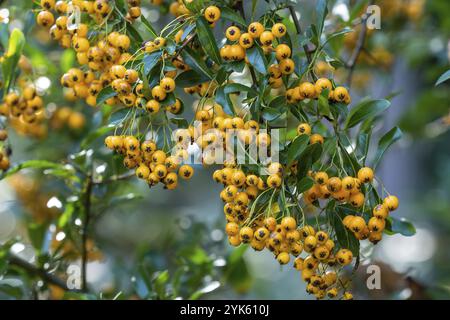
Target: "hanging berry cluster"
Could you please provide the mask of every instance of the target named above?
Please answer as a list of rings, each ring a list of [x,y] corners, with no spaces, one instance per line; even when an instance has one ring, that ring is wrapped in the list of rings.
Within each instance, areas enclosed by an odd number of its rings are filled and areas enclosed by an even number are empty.
[[[374,244],[381,240],[383,233],[393,233],[392,225],[401,222],[388,214],[398,208],[398,199],[388,193],[371,168],[367,166],[370,135],[377,114],[366,110],[373,106],[385,110],[390,104],[385,100],[364,100],[349,111],[348,106],[352,101],[348,88],[336,84],[332,78],[318,77],[314,70],[324,69],[327,43],[323,20],[317,23],[315,33],[305,40],[316,44],[312,51],[298,41],[301,32],[294,8],[288,4],[269,5],[266,14],[247,24],[243,1],[234,1],[231,7],[221,1],[194,0],[173,2],[168,10],[177,17],[158,33],[141,13],[139,1],[61,1],[42,0],[37,19],[38,24],[49,29],[52,36],[64,48],[74,48],[80,66],[71,69],[60,78],[70,100],[81,99],[93,107],[105,104],[113,106],[122,117],[115,125],[115,134],[105,138],[106,147],[124,156],[124,168],[135,170],[137,177],[151,186],[161,183],[167,189],[174,189],[178,184],[178,178],[189,180],[195,172],[190,162],[194,158],[204,165],[217,164],[218,156],[222,154],[221,168],[214,171],[213,180],[224,185],[219,197],[224,201],[225,230],[231,245],[249,244],[255,251],[270,250],[281,265],[288,264],[293,258],[293,265],[307,284],[307,291],[320,299],[325,297],[351,299],[350,284],[344,274],[352,267],[357,268],[361,259],[360,242],[367,239]],[[198,97],[193,107],[194,115],[190,121],[183,116],[186,93]],[[320,1],[319,11],[317,16],[326,19],[326,2]],[[252,148],[265,151],[265,156],[253,160]],[[244,154],[245,161],[236,156],[235,146]],[[360,129],[356,140],[351,129],[359,125]],[[371,167],[375,167],[382,156],[377,155]],[[156,5],[162,5],[162,1],[151,1]]]

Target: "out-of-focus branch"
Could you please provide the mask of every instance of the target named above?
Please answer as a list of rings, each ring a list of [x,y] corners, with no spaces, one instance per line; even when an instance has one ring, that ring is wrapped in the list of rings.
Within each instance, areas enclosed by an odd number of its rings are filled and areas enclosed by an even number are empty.
[[[349,60],[346,65],[346,66],[349,70],[348,76],[347,79],[347,86],[351,86],[352,79],[355,69],[357,61],[364,47],[365,42],[367,35],[367,28],[366,24],[368,17],[368,15],[364,15],[362,19],[361,20],[361,32],[360,32],[356,46]],[[368,5],[372,5],[373,1],[370,1]]]
[[[64,281],[58,277],[40,268],[39,268],[25,260],[11,253],[8,260],[10,264],[20,268],[28,272],[29,274],[37,276],[48,283],[52,284],[66,291],[77,291],[69,289]]]
[[[87,293],[87,273],[88,251],[87,245],[88,239],[88,231],[90,222],[91,212],[91,200],[93,185],[92,175],[88,175],[86,183],[85,197],[84,201],[84,205],[85,217],[82,232],[82,259],[81,263],[82,271],[81,278],[82,276],[82,290]]]

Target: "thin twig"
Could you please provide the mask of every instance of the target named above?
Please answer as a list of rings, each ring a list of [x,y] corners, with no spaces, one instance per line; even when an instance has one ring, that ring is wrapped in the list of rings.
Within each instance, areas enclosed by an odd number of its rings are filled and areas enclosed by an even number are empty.
[[[244,21],[246,20],[244,7],[243,0],[237,0],[233,6],[233,9],[237,10],[240,14]],[[253,66],[249,65],[248,66],[252,79],[253,85],[256,86],[258,82],[257,79]]]
[[[292,5],[289,5],[288,8],[292,17],[298,36],[302,34],[302,29],[299,21],[297,17],[294,9]],[[311,55],[311,51],[306,43],[305,45],[304,43],[303,48],[309,65],[311,65],[312,59]],[[318,80],[317,79],[317,78],[314,73],[314,72],[311,71],[310,74],[314,81]]]
[[[107,180],[103,180],[93,181],[93,185],[96,185],[109,184],[117,181],[126,180],[135,176],[135,174],[133,171],[120,175],[116,175],[112,176],[108,179]]]
[[[365,42],[367,34],[367,28],[366,24],[368,17],[368,15],[364,15],[361,21],[361,27],[362,29],[359,35],[358,41],[354,50],[349,60],[346,65],[349,70],[349,73],[347,79],[347,86],[350,87],[351,85],[352,79],[356,65],[358,59],[364,47]],[[370,0],[369,5],[370,5],[374,2]]]
[[[86,187],[84,203],[85,214],[85,218],[82,231],[82,263],[81,261],[82,267],[82,290],[87,293],[87,273],[88,251],[87,245],[88,239],[88,230],[90,221],[91,213],[91,198],[92,194],[93,184],[92,176],[88,175],[86,183]]]
[[[8,260],[9,264],[16,266],[26,271],[30,274],[35,275],[46,281],[46,282],[54,285],[66,291],[77,291],[69,289],[64,281],[58,277],[40,268],[39,268],[25,260],[11,253]]]

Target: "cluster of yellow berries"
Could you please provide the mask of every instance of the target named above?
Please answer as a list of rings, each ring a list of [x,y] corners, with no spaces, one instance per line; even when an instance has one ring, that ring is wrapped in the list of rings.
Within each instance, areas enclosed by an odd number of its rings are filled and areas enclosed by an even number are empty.
[[[80,45],[74,49],[77,51],[77,58],[80,65],[87,65],[89,69],[84,72],[80,69],[74,67],[61,77],[61,83],[66,89],[65,96],[70,101],[80,99],[84,99],[89,106],[96,106],[97,97],[101,90],[111,84],[112,81],[116,79],[114,72],[114,66],[123,64],[129,60],[131,56],[126,52],[130,46],[130,40],[128,36],[113,32],[108,35],[107,39],[101,40],[94,46],[91,47],[88,40],[84,38],[77,38],[74,42],[74,46]],[[129,99],[117,99],[114,97],[107,101],[113,105],[119,101],[123,102]],[[137,71],[132,74],[126,73],[130,83],[132,76],[137,82]],[[78,31],[88,27],[85,25],[80,25]],[[131,94],[131,87],[127,90],[127,94]],[[125,71],[123,76],[125,78]]]
[[[190,10],[186,7],[185,3],[192,2],[192,0],[186,0],[188,1],[182,0],[175,0],[175,1],[171,3],[169,7],[169,11],[173,16],[178,17],[190,14]],[[162,0],[152,0],[152,4],[158,5],[162,4]]]
[[[360,216],[348,215],[343,219],[343,223],[345,227],[352,231],[357,239],[360,240],[368,239],[371,242],[375,244],[381,241],[383,232],[385,228],[386,224],[386,219],[389,215],[390,212],[396,210],[398,207],[399,202],[397,196],[390,195],[383,199],[383,204],[378,204],[373,208],[372,213],[373,216],[369,219],[367,224],[365,219]]]
[[[302,135],[306,135],[309,136],[309,140],[310,144],[319,143],[323,144],[324,142],[324,137],[321,135],[317,133],[312,133],[312,131],[311,126],[307,123],[300,123],[297,127],[297,134],[298,136]]]
[[[266,54],[274,51],[278,64],[273,65],[274,73],[276,70],[280,72],[272,77],[272,82],[280,78],[282,74],[291,74],[294,72],[295,64],[291,58],[292,50],[287,44],[281,42],[281,40],[287,31],[286,26],[281,23],[277,23],[272,26],[271,30],[265,30],[265,27],[259,22],[252,22],[245,31],[242,30],[236,26],[231,26],[226,30],[225,35],[230,44],[227,44],[220,49],[221,56],[226,62],[231,60],[238,61],[243,60],[246,56],[246,50],[252,48],[257,42]],[[205,10],[205,16],[208,20],[208,10],[210,7]],[[216,14],[215,16],[221,16]]]
[[[86,119],[83,113],[76,111],[71,108],[66,106],[67,107],[62,107],[57,109],[52,115],[49,122],[51,128],[57,130],[61,129],[66,126],[72,130],[77,131],[85,127]]]
[[[149,186],[153,186],[161,182],[167,189],[172,190],[176,188],[178,184],[178,177],[185,180],[189,180],[194,175],[194,170],[190,165],[182,164],[183,160],[186,159],[187,154],[178,154],[174,156],[167,155],[166,152],[157,148],[157,144],[152,140],[146,140],[141,143],[135,136],[108,136],[105,140],[105,145],[110,149],[115,151],[124,156],[124,166],[129,169],[134,169],[138,178],[147,182]]]
[[[82,66],[87,66],[89,70],[85,71],[74,67],[61,77],[61,84],[66,88],[65,93],[65,97],[70,101],[74,101],[80,99],[84,99],[89,106],[96,106],[96,97],[101,90],[110,84],[113,78],[110,72],[110,68],[115,65],[121,65],[130,60],[131,56],[128,52],[131,43],[130,39],[127,35],[116,32],[109,33],[106,38],[99,40],[92,46],[88,36],[90,31],[88,25],[84,23],[72,24],[68,16],[70,8],[68,1],[60,1],[42,0],[41,5],[43,9],[37,16],[37,21],[39,25],[49,28],[51,37],[58,42],[64,48],[72,48],[75,50],[78,63]],[[105,19],[112,9],[108,1],[104,0],[97,0],[95,1],[72,1],[70,5],[80,8],[84,12],[95,18],[101,19]],[[128,4],[137,6],[130,8],[130,13],[134,7],[138,9],[140,14],[139,1],[129,1]],[[48,10],[55,10],[60,16],[55,20],[53,14]],[[107,102],[118,102],[114,98]]]
[[[315,83],[307,82],[303,82],[294,88],[291,88],[286,91],[286,98],[289,103],[296,103],[305,99],[317,99],[321,95],[323,91],[328,92],[328,97],[329,101],[334,102],[338,102],[347,104],[351,104],[351,99],[350,95],[348,91],[345,87],[339,86],[333,88],[333,84],[329,79],[325,78],[319,78]],[[275,70],[271,69],[272,74],[276,74]]]
[[[0,106],[0,115],[8,117],[20,117],[23,122],[28,123],[34,123],[40,121],[44,119],[44,104],[43,100],[37,93],[34,85],[30,84],[23,88],[21,93],[11,92],[6,95],[3,102]]]
[[[10,165],[9,156],[8,158],[7,150],[5,150],[3,145],[6,140],[7,140],[8,136],[8,134],[6,130],[4,129],[0,129],[0,145],[1,143],[0,152],[0,171],[5,171],[9,169]]]
[[[18,86],[16,91],[12,91],[5,95],[3,102],[0,105],[0,115],[8,118],[10,125],[19,133],[29,136],[39,138],[46,136],[47,132],[47,128],[44,122],[46,118],[44,107],[44,102],[41,96],[38,95],[35,86],[31,83],[23,78],[18,78]]]
[[[248,215],[242,210],[240,202],[248,197],[242,195],[244,191],[236,192],[229,186],[224,190],[227,201],[224,210],[228,222],[225,228],[230,244],[238,247],[241,243],[248,243],[256,251],[267,249],[273,253],[277,261],[282,265],[289,263],[292,255],[294,258],[293,267],[301,272],[301,277],[307,284],[307,292],[314,295],[320,300],[326,295],[331,298],[336,298],[340,290],[344,290],[343,299],[352,299],[351,294],[346,291],[342,283],[337,281],[339,269],[352,263],[354,254],[346,248],[336,249],[334,242],[326,231],[320,230],[316,231],[314,227],[307,225],[299,225],[294,217],[288,216],[282,217],[261,215],[255,219],[248,219]],[[229,196],[235,192],[234,199]],[[250,176],[250,180],[257,179]],[[247,188],[255,186],[249,184]]]
[[[89,14],[96,22],[100,22],[109,15],[113,8],[108,0],[97,0],[93,1],[77,0],[66,1],[62,0],[58,1],[54,0],[40,0],[41,9],[37,16],[37,21],[38,25],[48,28],[52,27],[52,30],[58,29],[62,31],[66,25],[68,20],[67,14],[75,14],[75,6],[82,12]],[[61,32],[61,34],[65,39],[61,41],[65,44],[70,43],[70,35],[65,32]],[[60,15],[55,21],[55,14]]]
[[[329,199],[330,197],[341,203],[349,203],[356,208],[360,208],[364,203],[365,199],[364,195],[361,191],[361,187],[363,183],[370,183],[373,179],[373,170],[367,167],[359,169],[357,177],[347,176],[343,178],[335,177],[329,177],[327,173],[323,171],[312,173],[311,175],[315,182],[314,186],[304,193],[306,203],[311,203],[319,199]]]

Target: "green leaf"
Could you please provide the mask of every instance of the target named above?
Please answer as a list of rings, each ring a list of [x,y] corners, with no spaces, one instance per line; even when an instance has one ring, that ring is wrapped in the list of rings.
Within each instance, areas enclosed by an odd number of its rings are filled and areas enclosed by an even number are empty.
[[[377,152],[375,158],[373,165],[374,170],[377,167],[381,160],[385,152],[391,145],[397,141],[402,138],[403,134],[399,127],[394,127],[381,138],[378,144]]]
[[[42,169],[40,170],[50,169],[57,170],[66,171],[69,173],[74,174],[74,170],[70,167],[66,167],[65,165],[49,161],[43,160],[30,160],[21,163],[15,166],[9,170],[7,172],[2,178],[5,178],[10,176],[24,169]]]
[[[298,194],[303,193],[311,188],[314,184],[314,180],[310,177],[307,176],[303,178],[297,183],[297,192],[300,193]]]
[[[335,231],[339,246],[342,248],[345,248],[351,250],[354,256],[359,256],[359,251],[360,243],[355,237],[353,233],[344,227],[343,220],[347,214],[345,212],[341,207],[335,205],[335,201],[330,201],[326,209],[328,219],[332,226]]]
[[[366,119],[374,117],[378,114],[384,111],[390,107],[390,102],[386,100],[366,100],[353,107],[348,116],[345,124],[345,128],[348,129],[353,127],[357,125]]]
[[[307,172],[311,169],[312,165],[319,159],[322,153],[323,149],[321,144],[319,143],[313,143],[315,144],[308,145],[308,146],[302,153],[298,159],[298,163],[297,176],[300,180],[301,179],[306,176]]]
[[[367,4],[369,0],[359,0],[353,5],[351,10],[350,15],[349,24],[361,15],[361,12]]]
[[[410,222],[403,218],[398,219],[398,218],[390,216],[386,220],[386,224],[385,233],[392,235],[393,234],[400,234],[404,236],[413,236],[416,232],[414,225]]]
[[[97,96],[97,105],[102,105],[107,100],[113,97],[117,96],[117,92],[114,91],[111,86],[107,86],[101,90]]]
[[[230,114],[235,114],[234,107],[229,95],[233,93],[240,93],[243,91],[253,95],[257,95],[257,92],[253,89],[244,85],[236,83],[228,84],[224,86],[217,88],[216,93],[216,102],[223,107],[224,111],[228,112]]]
[[[114,129],[115,127],[116,126],[110,124],[106,126],[103,126],[91,132],[84,138],[80,144],[81,149],[84,149],[88,148],[90,144],[100,137],[106,134]]]
[[[16,73],[16,68],[25,45],[25,38],[23,33],[18,29],[14,29],[11,33],[8,44],[8,48],[4,56],[4,60],[2,64],[3,77],[5,92],[8,92],[10,87],[13,82],[14,77]]]
[[[67,49],[62,53],[60,62],[61,70],[64,72],[66,72],[75,65],[76,58],[75,51],[70,49]]]
[[[171,121],[170,122],[174,124],[179,128],[187,128],[189,125],[188,121],[184,118],[173,118],[169,120]]]
[[[198,39],[202,47],[205,52],[215,63],[219,64],[223,63],[217,45],[216,40],[213,33],[212,34],[211,28],[208,23],[204,17],[199,17],[196,22]]]
[[[46,233],[47,233],[47,225],[45,224],[40,224],[33,222],[31,222],[27,224],[28,232],[29,237],[34,248],[38,250],[39,252],[42,248],[42,247]]]
[[[152,70],[158,63],[162,55],[162,51],[157,51],[150,54],[146,54],[143,59],[144,67],[144,73],[147,77],[149,74]]]
[[[326,0],[318,0],[316,4],[316,8],[317,20],[316,25],[317,23],[318,34],[319,39],[320,37],[321,32],[322,34],[325,19],[327,14],[328,14],[327,2],[329,2]]]
[[[226,94],[237,93],[241,93],[242,91],[250,93],[253,96],[257,96],[258,94],[255,90],[250,87],[237,83],[226,84],[224,90]]]
[[[221,13],[221,18],[238,24],[245,28],[246,24],[246,23],[242,16],[235,11],[227,7],[220,7]]]
[[[357,139],[356,152],[361,156],[361,160],[365,161],[369,148],[371,135],[370,133],[362,132],[358,135]]]
[[[154,290],[155,290],[159,298],[161,299],[165,298],[166,294],[166,283],[168,282],[169,278],[169,273],[166,269],[165,271],[159,273],[154,280],[153,283]]]
[[[244,253],[249,247],[245,245],[241,245],[241,246],[237,248],[229,255],[227,259],[227,263],[224,269],[224,275],[226,282],[230,284],[235,291],[242,292],[246,292],[250,287],[252,283],[252,277],[249,270],[246,262],[244,258]]]
[[[353,32],[355,31],[348,27],[345,27],[345,28],[339,31],[333,33],[329,36],[328,37],[322,46],[323,46],[330,41],[335,38],[339,36],[344,35],[351,32]],[[331,61],[326,61],[329,62]]]
[[[141,20],[143,24],[150,33],[154,38],[158,37],[157,33],[156,32],[150,23],[145,17],[142,13],[141,18]]]
[[[216,91],[215,101],[220,105],[221,105],[224,111],[229,114],[235,114],[234,107],[232,102],[228,94],[225,94],[225,86],[222,86],[216,89]]]
[[[259,46],[255,45],[251,48],[246,50],[246,54],[248,59],[250,63],[255,69],[257,71],[260,73],[265,74],[267,73],[267,63],[266,59],[262,50]]]
[[[185,63],[200,74],[202,74],[211,80],[213,77],[211,70],[207,67],[205,63],[199,55],[188,47],[185,47],[181,53],[181,55]]]
[[[67,203],[64,211],[61,215],[58,220],[58,227],[60,228],[64,228],[70,220],[74,212],[75,208],[73,203]]]
[[[267,107],[263,109],[263,111],[262,116],[264,120],[271,122],[279,118],[283,115],[283,110],[278,109],[270,107]]]
[[[140,44],[143,43],[144,40],[143,39],[137,30],[133,27],[131,23],[127,22],[126,25],[127,33],[131,35],[131,37],[135,40]]]
[[[305,134],[306,135],[301,135],[296,138],[292,142],[289,146],[288,148],[287,161],[288,166],[290,166],[294,160],[295,160],[304,152],[308,145],[309,141],[309,136]]]
[[[435,85],[436,86],[437,86],[446,81],[450,79],[450,70],[447,70],[445,73],[440,76]]]
[[[185,88],[194,86],[199,84],[204,83],[210,80],[210,78],[206,76],[202,73],[198,73],[197,71],[193,70],[189,70],[179,74],[176,78],[176,84],[178,87]]]
[[[322,115],[332,119],[333,117],[330,110],[329,99],[328,101],[329,90],[327,89],[328,90],[323,90],[319,97],[318,98],[318,107],[320,115]]]

